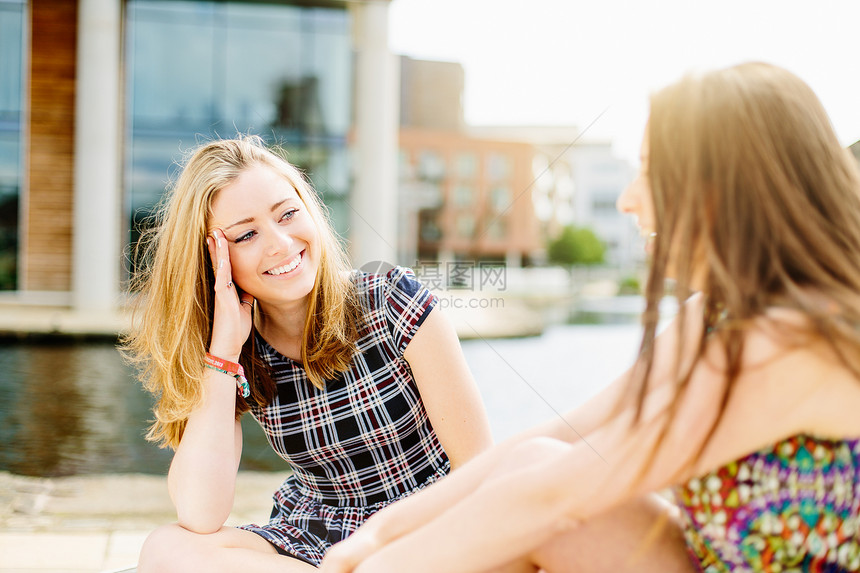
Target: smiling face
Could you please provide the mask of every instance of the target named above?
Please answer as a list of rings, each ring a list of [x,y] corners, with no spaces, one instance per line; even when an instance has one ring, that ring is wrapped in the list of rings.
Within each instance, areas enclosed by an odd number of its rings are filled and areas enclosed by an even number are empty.
[[[289,181],[270,167],[257,163],[244,171],[233,182],[219,191],[212,204],[209,230],[221,229],[227,238],[233,280],[239,288],[255,297],[263,309],[267,306],[288,308],[304,303],[314,285],[321,255],[321,245],[318,228],[307,207]]]

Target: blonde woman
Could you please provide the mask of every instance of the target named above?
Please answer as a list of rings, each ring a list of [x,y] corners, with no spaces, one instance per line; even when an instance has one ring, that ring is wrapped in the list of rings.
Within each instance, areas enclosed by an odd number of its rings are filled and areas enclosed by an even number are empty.
[[[384,275],[350,271],[321,203],[300,172],[253,137],[207,143],[194,152],[165,201],[159,226],[146,259],[149,268],[142,280],[139,327],[126,342],[127,352],[144,365],[145,386],[158,397],[150,438],[175,449],[167,480],[179,522],[156,530],[144,543],[138,571],[313,571],[330,545],[346,537],[377,510],[434,482],[490,444],[488,421],[452,328],[436,305],[436,298],[417,282],[411,271],[397,267]],[[261,425],[276,451],[294,470],[275,494],[271,521],[237,528],[223,527],[232,505],[242,446],[240,415],[249,411]]]
[[[772,65],[752,63],[684,78],[653,95],[638,176],[618,200],[618,209],[636,216],[652,255],[640,356],[631,369],[601,395],[564,418],[490,450],[439,484],[378,514],[326,558],[322,571],[368,573],[590,571],[860,571],[860,178],[855,160],[840,146],[825,112],[811,89],[793,74]],[[664,281],[671,276],[682,310],[663,335],[655,336]],[[654,528],[655,507],[642,501],[649,493],[669,489],[679,519]],[[413,557],[425,547],[433,547],[418,560]]]

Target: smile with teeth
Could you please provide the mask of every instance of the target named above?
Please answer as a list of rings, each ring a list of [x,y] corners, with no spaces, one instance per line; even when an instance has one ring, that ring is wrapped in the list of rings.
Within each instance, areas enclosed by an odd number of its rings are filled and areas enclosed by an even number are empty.
[[[265,274],[277,276],[291,271],[298,267],[302,260],[302,253],[299,253],[295,258],[285,265],[268,270]]]

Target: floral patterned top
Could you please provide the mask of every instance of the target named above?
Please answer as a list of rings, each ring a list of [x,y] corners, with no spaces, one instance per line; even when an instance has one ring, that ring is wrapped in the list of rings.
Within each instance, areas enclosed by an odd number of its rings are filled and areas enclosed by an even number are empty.
[[[830,440],[804,435],[798,435],[779,442],[675,488],[674,492],[683,517],[687,544],[696,565],[705,573],[756,571],[771,572],[803,571],[822,572],[860,571],[860,439]]]

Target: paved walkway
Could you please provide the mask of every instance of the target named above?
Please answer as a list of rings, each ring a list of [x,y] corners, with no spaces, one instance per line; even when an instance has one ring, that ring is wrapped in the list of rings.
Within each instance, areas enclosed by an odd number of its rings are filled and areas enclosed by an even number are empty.
[[[112,336],[125,329],[129,323],[129,315],[124,312],[83,312],[64,307],[24,305],[15,304],[14,300],[7,297],[0,297],[0,335],[21,337],[36,336]]]
[[[166,490],[166,481],[163,476],[123,475],[78,476],[63,478],[31,478],[0,472],[0,573],[96,573],[121,570],[133,566],[148,532],[159,525],[175,521],[175,514]],[[234,508],[227,525],[266,521],[271,509],[271,496],[285,476],[272,473],[240,472]]]

